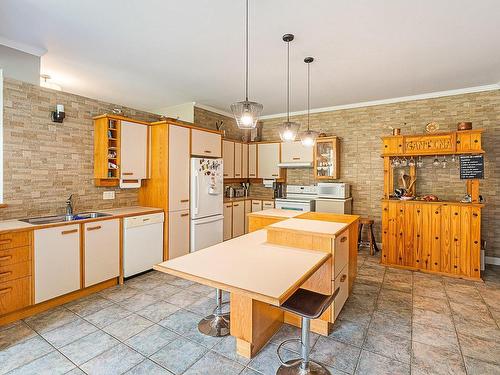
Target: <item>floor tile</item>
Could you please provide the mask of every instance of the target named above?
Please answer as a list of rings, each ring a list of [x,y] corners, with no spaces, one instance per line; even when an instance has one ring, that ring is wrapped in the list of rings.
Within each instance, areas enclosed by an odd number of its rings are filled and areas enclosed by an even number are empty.
[[[172,373],[150,360],[148,358],[142,362],[125,373],[125,375],[168,375]]]
[[[475,375],[500,374],[500,364],[495,364],[486,362],[473,358],[465,356],[465,364],[467,371],[467,375]]]
[[[80,368],[77,367],[67,373],[65,374],[70,375],[85,375],[85,371],[84,373]]]
[[[182,308],[184,308],[200,300],[200,295],[198,294],[186,291],[181,291],[175,294],[174,294],[169,297],[165,298],[165,301],[172,304]]]
[[[460,354],[425,344],[413,342],[412,347],[412,374],[418,373],[418,374],[455,375],[464,375],[466,374],[463,363],[463,360]]]
[[[156,297],[143,293],[139,293],[131,297],[123,300],[119,302],[119,305],[130,311],[137,312],[158,301]]]
[[[248,367],[242,371],[240,375],[263,375],[263,374],[252,369]]]
[[[93,314],[86,316],[85,319],[96,326],[102,329],[104,327],[122,319],[133,314],[129,311],[120,306],[116,305],[113,305]]]
[[[186,290],[206,296],[215,298],[215,288],[210,287],[202,284],[196,283],[187,288]]]
[[[449,330],[454,331],[455,330],[451,316],[446,314],[441,314],[433,312],[428,310],[414,309],[413,322],[421,325],[425,325],[440,329]]]
[[[143,356],[123,344],[119,344],[95,357],[79,367],[85,372],[90,375],[111,375],[124,373],[144,360]]]
[[[413,307],[422,310],[427,310],[442,314],[450,315],[451,311],[447,299],[438,299],[430,297],[415,295],[413,298]]]
[[[92,333],[61,348],[58,350],[73,362],[78,365],[80,365],[119,344],[119,341],[104,332],[99,330],[99,331]]]
[[[412,340],[417,342],[434,346],[452,351],[458,352],[460,351],[458,341],[457,334],[453,331],[439,329],[425,325],[421,325],[415,322],[412,329]]]
[[[351,374],[354,372],[361,350],[358,348],[348,344],[343,343],[321,336],[311,351],[311,359],[312,359],[324,364]]]
[[[364,350],[362,350],[355,374],[358,375],[385,375],[389,374],[394,375],[410,375],[410,368],[409,364],[399,362],[395,360],[387,358],[383,356]]]
[[[198,343],[201,345],[205,346],[206,348],[211,349],[221,341],[223,340],[223,337],[212,337],[201,333],[198,328],[198,327],[197,323],[196,325],[192,326],[190,330],[184,334],[185,337]]]
[[[125,285],[126,285],[133,288],[145,291],[159,286],[163,284],[165,282],[157,278],[155,278],[149,275],[141,275],[141,276],[126,280]]]
[[[144,293],[155,297],[161,300],[164,300],[177,293],[181,292],[182,290],[181,288],[168,284],[161,284],[160,286],[147,290]]]
[[[128,339],[125,343],[140,353],[146,356],[150,356],[169,343],[180,336],[171,331],[158,325],[154,325],[147,328],[141,332],[132,337]]]
[[[227,336],[214,346],[212,350],[226,357],[227,358],[240,363],[243,365],[247,365],[251,360],[240,355],[236,351],[236,339],[232,336]]]
[[[153,324],[152,322],[135,314],[133,314],[104,327],[103,330],[108,333],[120,340],[123,341],[129,338],[142,331]]]
[[[197,361],[207,352],[206,348],[190,340],[181,337],[173,341],[150,357],[155,362],[159,364],[175,374],[181,374]]]
[[[207,353],[184,373],[186,375],[236,375],[240,373],[244,368],[244,366],[234,361],[232,361],[214,352],[210,351]]]
[[[182,288],[186,288],[195,284],[195,282],[188,280],[180,278],[176,278],[167,282],[168,284]]]
[[[36,336],[36,332],[23,322],[21,320],[18,324],[12,325],[8,328],[0,331],[0,351],[4,350],[11,346],[16,345],[20,343]]]
[[[366,335],[367,329],[364,324],[360,324],[356,322],[352,322],[347,320],[336,320],[332,328],[332,332],[329,337],[337,340],[343,342],[356,346],[361,347],[364,341]]]
[[[283,341],[291,339],[295,339],[298,341],[293,341],[284,345],[283,347],[293,352],[300,353],[301,349],[301,345],[300,340],[301,336],[301,332],[300,328],[287,324],[283,324],[280,328],[271,339],[270,341],[276,345],[280,345]],[[314,346],[319,337],[319,335],[312,332],[311,331],[309,343],[311,348]]]
[[[493,363],[500,364],[500,342],[478,338],[477,337],[461,334],[459,332],[458,336],[463,355],[484,361]]]
[[[89,296],[69,303],[64,306],[73,312],[83,317],[97,312],[113,304],[113,302],[100,296],[101,295],[94,294]]]
[[[346,304],[341,311],[337,319],[353,321],[363,325],[368,326],[372,318],[373,311],[358,307],[353,304]]]
[[[491,315],[487,307],[484,303],[473,305],[468,305],[460,303],[450,301],[451,310],[453,315],[459,317],[486,323],[494,323],[494,320]]]
[[[202,316],[207,316],[212,314],[216,306],[216,301],[213,296],[209,296],[201,297],[199,295],[198,300],[184,308],[187,310],[191,311]],[[226,310],[229,310],[229,305],[223,306],[223,307],[223,311]],[[226,309],[224,307],[228,307]]]
[[[98,328],[84,320],[80,318],[79,319],[71,322],[63,326],[57,328],[48,332],[41,334],[47,341],[55,347],[59,348],[79,339],[91,333],[96,331]]]
[[[251,369],[255,370],[263,374],[276,374],[276,370],[279,368],[280,364],[276,351],[277,350],[277,346],[273,344],[269,344],[262,349],[251,361],[248,365]],[[288,349],[282,349],[280,352],[282,357],[284,361],[297,358],[297,354],[287,350]]]
[[[140,310],[135,313],[143,317],[156,323],[160,321],[180,309],[179,307],[171,304],[164,301],[159,301],[147,306]]]
[[[197,327],[199,322],[202,317],[189,311],[185,310],[179,310],[159,322],[160,325],[172,330],[180,334],[185,334],[190,331],[193,327]]]
[[[41,313],[25,319],[25,321],[31,328],[40,333],[49,331],[78,319],[78,316],[72,312],[61,306]]]
[[[411,349],[411,339],[407,336],[399,336],[389,333],[380,332],[369,329],[366,340],[363,346],[364,349],[404,363],[410,363]]]
[[[403,337],[410,337],[411,333],[411,313],[407,312],[406,310],[402,311],[384,311],[376,310],[373,315],[370,325],[370,330],[385,333],[389,333]]]
[[[100,295],[106,298],[115,302],[120,302],[137,294],[139,290],[126,285],[119,285],[112,287],[100,292]]]
[[[454,321],[457,332],[466,335],[473,336],[489,340],[500,342],[500,330],[495,322],[485,322],[474,320],[467,318],[463,318],[455,316]]]
[[[21,343],[10,347],[6,350],[0,351],[0,374],[4,374],[16,368],[24,365],[55,350],[53,347],[40,337],[36,336]]]
[[[56,351],[54,351],[27,364],[10,372],[9,374],[14,375],[52,375],[65,374],[75,368],[75,365],[60,353]]]

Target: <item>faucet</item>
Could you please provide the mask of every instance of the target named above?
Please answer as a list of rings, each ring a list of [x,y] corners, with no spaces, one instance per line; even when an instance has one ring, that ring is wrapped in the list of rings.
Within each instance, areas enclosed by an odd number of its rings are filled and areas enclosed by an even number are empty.
[[[73,217],[73,205],[72,198],[73,194],[72,193],[66,201],[66,219],[70,219],[69,220]]]

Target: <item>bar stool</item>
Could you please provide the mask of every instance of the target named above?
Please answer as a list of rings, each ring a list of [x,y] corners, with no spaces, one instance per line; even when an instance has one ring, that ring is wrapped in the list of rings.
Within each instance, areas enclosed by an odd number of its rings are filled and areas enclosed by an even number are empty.
[[[303,289],[299,289],[289,298],[285,301],[281,307],[284,310],[301,316],[301,338],[288,339],[282,342],[277,349],[277,355],[281,364],[276,373],[278,375],[305,375],[309,374],[314,375],[332,375],[324,366],[309,359],[310,345],[310,320],[319,318],[335,299],[339,292],[340,288],[337,288],[332,295],[326,295]],[[299,341],[301,344],[301,358],[291,360],[284,362],[280,355],[280,350],[282,346],[291,341]]]
[[[379,250],[377,246],[374,234],[373,229],[374,220],[366,218],[361,218],[360,221],[358,232],[358,249],[362,244],[362,240],[361,242],[363,225],[365,225],[369,226],[370,233],[369,244],[370,251],[370,255],[374,255],[374,251],[378,252]]]
[[[199,322],[198,327],[199,331],[203,334],[213,337],[221,337],[229,335],[230,331],[230,317],[229,313],[222,313],[222,307],[224,303],[222,301],[222,292],[220,289],[216,289],[216,300],[217,304],[211,315],[205,317]]]

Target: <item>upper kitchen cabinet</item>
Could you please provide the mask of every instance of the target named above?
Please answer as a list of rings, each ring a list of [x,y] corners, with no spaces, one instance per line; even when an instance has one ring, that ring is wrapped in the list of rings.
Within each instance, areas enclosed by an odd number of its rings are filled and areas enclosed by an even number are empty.
[[[223,140],[223,176],[225,179],[230,178],[235,178],[235,143],[227,140]]]
[[[338,179],[340,170],[339,167],[339,139],[336,137],[326,137],[322,138],[318,138],[314,147],[314,175],[316,179]]]
[[[280,177],[280,169],[278,165],[280,162],[280,143],[259,143],[257,147],[258,157],[258,178],[269,179],[276,179]]]
[[[305,146],[299,141],[294,142],[285,142],[281,144],[281,164],[294,164],[308,166],[312,166],[313,160],[313,148]]]
[[[249,145],[243,142],[242,147],[242,178],[249,178],[249,171],[248,173],[249,167],[249,158],[248,160],[249,154]]]
[[[236,142],[234,142],[234,178],[242,178],[242,143]]]
[[[148,136],[149,128],[148,123],[134,120],[119,116],[105,115],[94,117],[94,178],[96,186],[118,186],[120,179],[131,180],[139,180],[148,178],[149,149],[148,144]]]
[[[222,137],[220,133],[215,131],[210,131],[195,129],[191,129],[191,155],[198,156],[202,156],[218,158],[222,157]]]
[[[253,143],[255,144],[249,144],[248,147],[248,178],[257,178],[257,144]]]
[[[189,151],[190,143],[190,129],[182,126],[170,125],[168,128],[168,166],[169,180],[168,187],[169,191],[168,204],[168,211],[174,211],[189,210],[190,182],[190,155]]]

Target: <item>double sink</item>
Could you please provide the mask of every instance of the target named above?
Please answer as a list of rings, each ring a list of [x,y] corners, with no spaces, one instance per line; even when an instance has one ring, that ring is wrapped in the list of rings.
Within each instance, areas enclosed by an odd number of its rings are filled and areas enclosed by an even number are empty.
[[[85,212],[83,213],[79,213],[72,215],[63,215],[51,216],[37,217],[21,219],[19,220],[33,225],[38,225],[58,223],[97,218],[111,216],[111,214],[109,214],[98,212]]]

